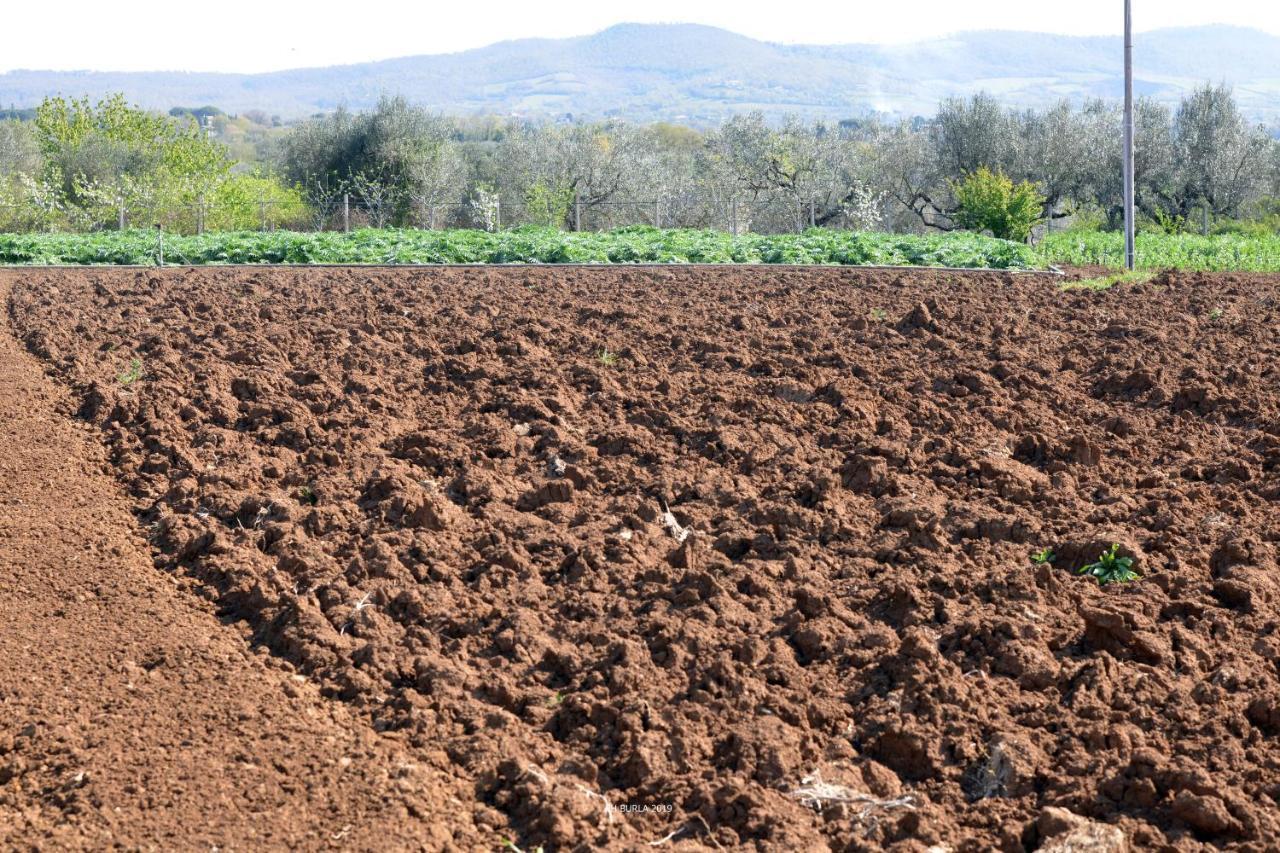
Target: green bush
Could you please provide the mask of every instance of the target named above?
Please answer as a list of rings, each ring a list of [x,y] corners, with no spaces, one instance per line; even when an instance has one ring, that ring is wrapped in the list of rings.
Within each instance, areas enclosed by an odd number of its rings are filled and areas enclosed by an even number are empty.
[[[1158,231],[1163,234],[1176,235],[1187,233],[1187,217],[1175,214],[1171,214],[1157,208],[1152,218],[1155,227],[1141,230]],[[1139,227],[1143,224],[1140,216]]]
[[[951,185],[959,207],[954,221],[963,229],[979,232],[988,232],[998,238],[1025,242],[1034,227],[1042,221],[1041,215],[1046,199],[1035,184],[1026,181],[1016,184],[1002,172],[982,167]]]
[[[524,195],[526,214],[530,222],[537,226],[558,228],[565,225],[574,202],[574,191],[569,187],[552,188],[541,182],[536,182],[527,188]]]
[[[286,186],[277,177],[261,172],[233,174],[215,188],[211,198],[206,202],[205,229],[215,231],[233,231],[263,228],[273,229],[302,226],[308,220],[309,210],[299,189]]]
[[[47,207],[61,214],[46,225],[71,230],[87,230],[116,226],[122,204],[147,223],[162,215],[174,217],[173,227],[184,227],[194,218],[196,205],[229,176],[233,165],[225,148],[210,138],[191,120],[159,115],[128,104],[120,93],[94,104],[87,99],[46,98],[37,109],[33,126],[44,164],[27,191],[35,208],[37,199],[48,199]]]

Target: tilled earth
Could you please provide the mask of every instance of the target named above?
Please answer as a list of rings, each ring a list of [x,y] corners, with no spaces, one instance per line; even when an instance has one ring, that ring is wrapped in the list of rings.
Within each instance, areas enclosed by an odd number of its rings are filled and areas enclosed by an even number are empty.
[[[472,823],[525,849],[1064,850],[1088,835],[1105,848],[1271,850],[1280,834],[1280,278],[1163,274],[1148,284],[1066,292],[1050,277],[809,269],[216,269],[23,271],[14,284],[10,316],[29,349],[76,390],[133,496],[158,562],[252,630],[256,640],[424,754],[444,757],[475,798],[458,806]],[[1074,571],[1117,542],[1142,579],[1104,587]]]

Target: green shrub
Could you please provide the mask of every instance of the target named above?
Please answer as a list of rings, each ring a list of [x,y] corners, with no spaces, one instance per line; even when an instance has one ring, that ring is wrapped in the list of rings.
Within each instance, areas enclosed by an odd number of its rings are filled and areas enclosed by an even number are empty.
[[[205,229],[216,231],[235,231],[262,228],[273,229],[303,225],[309,217],[309,210],[299,189],[284,185],[278,177],[262,172],[232,174],[217,186],[210,199],[206,200]]]
[[[88,99],[46,98],[37,109],[33,125],[43,164],[28,195],[49,200],[62,215],[48,226],[79,230],[116,227],[122,203],[139,223],[151,224],[163,215],[166,227],[188,228],[199,200],[207,197],[231,173],[232,162],[225,148],[205,134],[193,121],[156,114],[129,104],[121,93],[92,104]]]
[[[541,182],[537,182],[528,187],[524,195],[524,199],[526,215],[530,223],[536,226],[559,228],[563,226],[567,220],[569,212],[574,202],[574,191],[569,188],[552,188]]]
[[[1168,213],[1157,208],[1154,213],[1153,220],[1156,227],[1149,230],[1158,230],[1162,233],[1172,235],[1187,233],[1187,217]]]
[[[952,185],[959,209],[955,217],[956,223],[963,229],[980,232],[988,232],[998,238],[1025,242],[1034,227],[1042,221],[1041,213],[1046,199],[1036,185],[1027,181],[1016,184],[1002,172],[982,167]]]

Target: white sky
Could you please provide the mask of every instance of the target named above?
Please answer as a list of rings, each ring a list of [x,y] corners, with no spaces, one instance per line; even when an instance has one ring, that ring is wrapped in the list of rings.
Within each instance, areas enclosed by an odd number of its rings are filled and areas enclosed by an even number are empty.
[[[111,3],[100,0],[46,0],[42,2],[11,2],[0,14],[0,71],[22,68],[69,70],[184,70],[249,72],[348,63],[418,54],[452,52],[515,38],[585,35],[619,22],[691,22],[718,26],[759,39],[793,43],[908,42],[971,29],[1007,29],[1080,34],[1115,34],[1122,25],[1122,0],[1074,0],[1066,4],[1049,0],[897,0],[786,0],[782,4],[734,0],[656,0],[624,5],[595,0],[433,0],[400,3],[395,0],[312,0],[306,3],[265,0],[145,0]],[[1134,0],[1137,30],[1218,22],[1245,25],[1280,34],[1280,2],[1267,0]]]

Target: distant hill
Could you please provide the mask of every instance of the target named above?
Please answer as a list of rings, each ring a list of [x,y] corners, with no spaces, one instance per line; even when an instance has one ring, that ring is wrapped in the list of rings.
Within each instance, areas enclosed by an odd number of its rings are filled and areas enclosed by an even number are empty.
[[[370,63],[259,74],[63,72],[21,70],[0,75],[0,107],[31,107],[49,94],[100,96],[118,90],[144,106],[165,110],[176,105],[215,104],[231,113],[257,109],[289,118],[346,107],[367,108],[383,94],[397,94],[446,113],[596,118],[617,116],[639,121],[664,119],[709,125],[735,113],[759,109],[775,117],[789,112],[838,119],[879,112],[897,115],[931,115],[942,98],[986,89],[1013,107],[1041,107],[1059,98],[1119,97],[1121,44],[1119,37],[1077,37],[1002,31],[978,31],[906,45],[797,46],[766,43],[707,26],[623,24],[583,38],[513,40],[455,54],[417,56]],[[1152,31],[1136,37],[1138,91],[1172,103],[1191,86],[1208,80],[1232,83],[1246,113],[1271,123],[1280,120],[1280,37],[1243,27],[1209,26]]]

